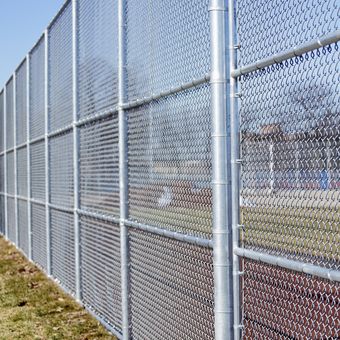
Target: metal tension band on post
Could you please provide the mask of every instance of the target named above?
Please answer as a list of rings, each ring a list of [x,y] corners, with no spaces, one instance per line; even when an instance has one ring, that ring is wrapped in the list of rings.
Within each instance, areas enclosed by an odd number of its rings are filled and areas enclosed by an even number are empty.
[[[209,13],[211,11],[228,11],[228,8],[223,6],[210,6],[208,9]]]

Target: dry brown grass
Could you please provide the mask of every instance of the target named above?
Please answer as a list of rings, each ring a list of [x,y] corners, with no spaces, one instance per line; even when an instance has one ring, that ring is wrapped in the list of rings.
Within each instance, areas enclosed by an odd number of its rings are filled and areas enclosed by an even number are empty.
[[[100,324],[79,304],[69,296],[57,285],[48,279],[44,273],[31,263],[13,246],[0,237],[0,339],[12,340],[23,339],[50,340],[68,339],[83,340],[116,340],[116,337],[108,333],[104,327]]]

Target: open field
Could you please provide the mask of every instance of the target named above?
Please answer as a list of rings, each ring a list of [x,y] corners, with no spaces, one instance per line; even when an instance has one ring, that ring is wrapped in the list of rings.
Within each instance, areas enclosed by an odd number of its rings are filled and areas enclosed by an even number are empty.
[[[81,305],[76,302],[54,283],[48,279],[44,273],[31,263],[13,246],[0,237],[0,339],[13,340],[21,339],[50,340],[68,339],[77,340],[118,340],[115,336],[108,333],[105,328],[94,319]]]

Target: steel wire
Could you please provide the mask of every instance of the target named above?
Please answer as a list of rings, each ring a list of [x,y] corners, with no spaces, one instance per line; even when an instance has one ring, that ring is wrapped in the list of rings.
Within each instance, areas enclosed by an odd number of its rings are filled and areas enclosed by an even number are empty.
[[[332,269],[339,270],[339,190],[340,184],[339,112],[338,67],[340,59],[336,43],[248,74],[239,78],[240,84],[240,137],[241,169],[240,173],[241,223],[242,227],[241,238],[242,247],[260,252]],[[243,339],[336,339],[339,335],[338,284],[316,277],[244,259],[243,264]],[[238,1],[239,66],[244,66],[261,59],[275,54],[339,29],[340,4],[333,1],[304,2],[300,1]]]
[[[14,88],[13,76],[9,81],[6,85],[6,127],[7,135],[6,133],[7,141],[7,149],[14,147]]]
[[[81,119],[109,109],[115,106],[118,102],[118,36],[117,5],[117,1],[81,0],[79,3],[79,32],[78,36],[79,42],[79,62],[78,66],[79,70],[79,115]]]
[[[17,234],[16,227],[15,218],[16,220],[15,209],[15,199],[10,197],[7,197],[7,212],[8,222],[7,220],[8,226],[8,239],[14,243],[15,241],[16,243],[16,238]]]
[[[31,139],[37,138],[45,134],[45,36],[39,42],[30,55],[30,122]]]
[[[12,194],[10,195],[15,195],[15,184],[14,165],[14,151],[12,151],[7,154],[7,193]]]
[[[74,207],[74,189],[73,184],[74,180],[73,173],[73,136],[72,132],[68,132],[56,136],[50,139],[50,195],[51,203],[53,204],[70,208]]]
[[[120,332],[122,326],[121,311],[121,296],[120,292],[121,288],[120,265],[120,233],[119,226],[115,224],[91,218],[85,216],[81,216],[81,239],[82,282],[82,286],[83,300],[84,304],[97,313],[108,323],[113,326]]]
[[[2,234],[3,236],[5,233],[5,222],[6,224],[5,217],[5,202],[6,196],[0,194],[0,231]]]
[[[4,104],[5,98],[4,91],[3,89],[0,93],[0,131],[3,132],[4,132],[4,128],[5,128],[4,124],[5,112]],[[3,152],[5,147],[4,134],[5,133],[2,133],[0,137],[0,152]]]
[[[340,335],[340,324],[339,317],[340,309],[339,292],[340,288],[338,283],[333,283],[328,280],[314,277],[286,269],[275,267],[250,260],[244,260],[244,269],[246,273],[243,282],[244,286],[243,295],[243,316],[245,329],[243,339],[266,339],[273,339],[277,340],[290,339],[298,340],[309,339],[338,339]]]
[[[46,194],[45,189],[45,143],[43,139],[42,141],[35,143],[30,146],[31,150],[31,159],[30,163],[31,167],[31,197],[41,201],[45,201]]]
[[[74,222],[73,213],[68,213],[52,209],[50,209],[51,227],[51,247],[52,269],[52,275],[61,282],[59,283],[74,294],[76,289],[75,266]]]
[[[72,53],[72,2],[70,2],[60,14],[51,27],[49,31],[49,61],[50,65],[49,70],[49,75],[50,79],[49,84],[49,105],[49,131],[54,131],[72,123]]]
[[[80,203],[81,209],[93,212],[101,213],[113,216],[119,216],[119,177],[118,132],[118,115],[115,114],[110,117],[89,123],[81,127],[79,132],[80,136]]]
[[[212,200],[211,177],[211,148],[210,133],[211,129],[210,104],[210,84],[204,84],[197,87],[150,103],[134,109],[128,110],[128,153],[129,175],[129,219],[149,225],[204,238],[212,238]]]
[[[40,205],[32,203],[31,205],[32,213],[31,211],[32,217],[31,215],[32,223],[32,245],[33,261],[37,262],[43,269],[47,270],[47,245],[46,222],[46,211],[45,206]]]
[[[27,141],[27,64],[25,60],[17,71],[16,74],[16,113],[17,119],[16,124],[16,132],[17,138],[16,145],[19,145]]]
[[[28,214],[27,207],[28,202],[23,200],[19,199],[18,200],[18,228],[19,234],[18,236],[19,244],[18,246],[23,250],[27,257],[28,251],[28,221],[28,217],[27,212]]]
[[[1,193],[5,193],[5,159],[6,155],[1,155],[0,158],[0,191]]]
[[[241,46],[241,52],[238,66],[243,66],[285,50],[335,31],[339,29],[340,17],[339,2],[330,0],[303,1],[295,0],[291,1],[275,0],[269,2],[265,0],[254,1],[250,0],[237,0],[238,14],[238,29],[239,43]]]
[[[214,319],[213,306],[214,302],[213,283],[213,263],[212,250],[155,235],[131,228],[129,232],[130,244],[130,251],[131,309],[132,337],[140,339],[214,339]]]
[[[17,161],[18,165],[17,171],[18,195],[23,197],[27,197],[27,149],[28,148],[24,147],[17,150]]]
[[[127,1],[126,18],[127,23],[126,36],[127,80],[127,100],[131,101],[147,96],[201,76],[210,71],[210,32],[208,6],[209,0],[186,2],[176,0],[172,1],[133,0]]]

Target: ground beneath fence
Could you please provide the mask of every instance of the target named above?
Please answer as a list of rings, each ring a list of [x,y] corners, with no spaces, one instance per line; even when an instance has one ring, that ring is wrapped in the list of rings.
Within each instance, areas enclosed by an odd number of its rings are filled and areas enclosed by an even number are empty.
[[[12,340],[23,339],[50,340],[68,339],[85,340],[103,339],[108,340],[118,340],[115,336],[109,334],[104,327],[100,324],[81,306],[65,293],[54,283],[47,278],[44,273],[31,263],[13,246],[0,237],[0,339]]]

